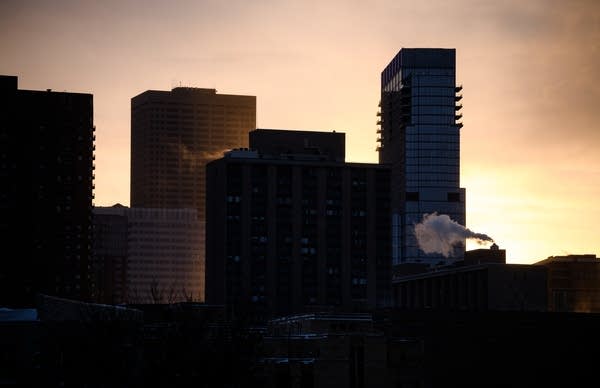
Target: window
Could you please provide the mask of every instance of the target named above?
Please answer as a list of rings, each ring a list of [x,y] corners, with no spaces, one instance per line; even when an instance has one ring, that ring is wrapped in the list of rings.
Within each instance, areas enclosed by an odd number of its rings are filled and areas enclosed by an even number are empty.
[[[460,202],[460,194],[455,192],[448,192],[447,194],[447,198],[448,202]]]
[[[407,192],[406,195],[406,201],[419,201],[419,192]]]

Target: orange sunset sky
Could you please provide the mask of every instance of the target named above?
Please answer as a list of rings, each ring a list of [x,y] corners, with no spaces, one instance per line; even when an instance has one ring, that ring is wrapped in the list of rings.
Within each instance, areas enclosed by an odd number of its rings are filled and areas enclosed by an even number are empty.
[[[0,2],[0,74],[19,76],[19,88],[90,93],[94,95],[94,121],[97,129],[95,205],[129,204],[130,124],[130,98],[148,89],[168,90],[176,86],[216,88],[219,93],[257,95],[257,127],[316,130],[346,132],[347,162],[376,162],[376,113],[380,90],[380,73],[401,47],[436,47],[457,49],[457,83],[463,84],[463,126],[461,140],[461,185],[467,189],[467,228],[493,237],[512,263],[531,263],[552,255],[600,253],[600,1],[505,0],[413,1],[392,0],[358,1],[244,1],[22,1],[4,0]]]

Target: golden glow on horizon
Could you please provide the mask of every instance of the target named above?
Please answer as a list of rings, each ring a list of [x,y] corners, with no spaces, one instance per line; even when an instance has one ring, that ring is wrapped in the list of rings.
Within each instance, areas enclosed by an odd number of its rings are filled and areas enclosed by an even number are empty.
[[[129,204],[130,98],[148,89],[166,90],[179,85],[215,88],[221,93],[257,95],[257,127],[345,131],[347,161],[376,162],[376,114],[379,97],[380,72],[401,47],[453,47],[457,49],[457,82],[463,85],[463,127],[461,137],[461,185],[467,189],[467,228],[492,236],[502,249],[506,249],[509,262],[530,263],[556,254],[589,253],[600,255],[600,132],[600,67],[600,2],[583,0],[548,4],[544,0],[498,2],[463,0],[448,2],[440,0],[420,3],[384,0],[351,3],[344,1],[299,3],[281,2],[246,2],[239,0],[223,3],[211,0],[202,2],[182,1],[177,7],[154,2],[129,2],[108,6],[103,3],[0,2],[0,73],[19,76],[19,88],[93,93],[96,128],[96,205]]]

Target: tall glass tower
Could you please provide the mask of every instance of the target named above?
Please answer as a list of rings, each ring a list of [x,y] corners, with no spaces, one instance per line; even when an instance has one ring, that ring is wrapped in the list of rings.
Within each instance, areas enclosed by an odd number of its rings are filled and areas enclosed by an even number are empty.
[[[402,48],[383,71],[381,77],[381,96],[379,116],[379,162],[392,165],[392,203],[393,263],[399,271],[402,264],[413,264],[434,265],[464,257],[465,242],[455,245],[453,255],[445,257],[440,254],[427,254],[420,250],[414,232],[414,225],[420,222],[425,214],[434,213],[445,214],[460,224],[465,225],[465,189],[460,187],[460,130],[462,126],[460,113],[461,87],[456,85],[455,68],[455,49]]]

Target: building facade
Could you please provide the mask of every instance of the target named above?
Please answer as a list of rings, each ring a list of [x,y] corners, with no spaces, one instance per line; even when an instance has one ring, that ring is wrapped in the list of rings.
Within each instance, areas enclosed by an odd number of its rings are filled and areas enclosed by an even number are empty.
[[[390,258],[389,167],[376,164],[344,163],[344,133],[336,133],[258,129],[250,133],[250,149],[234,150],[207,165],[208,192],[207,201],[207,303],[228,304],[233,309],[245,306],[260,314],[275,315],[328,307],[338,307],[347,309],[382,306],[390,303]]]
[[[414,225],[422,220],[424,214],[434,213],[445,214],[460,224],[465,225],[465,189],[460,187],[460,112],[461,87],[456,84],[455,49],[421,49],[403,48],[381,73],[381,95],[379,117],[379,162],[390,165],[392,169],[392,207],[393,263],[401,273],[402,264],[420,263],[430,265],[462,259],[466,244],[457,244],[451,257],[445,257],[440,254],[425,254],[419,247],[414,232]]]
[[[534,263],[534,265],[546,267],[548,271],[548,310],[555,312],[581,312],[596,313],[600,312],[600,260],[593,254],[585,254],[581,255],[552,256],[544,260]]]
[[[394,304],[396,308],[406,310],[461,311],[477,312],[488,311],[534,311],[543,312],[547,310],[547,297],[546,286],[547,276],[544,268],[530,265],[487,263],[482,264],[462,265],[450,265],[445,268],[399,278],[393,280]]]
[[[108,304],[119,304],[125,302],[127,293],[126,284],[128,249],[128,228],[127,207],[117,204],[111,207],[96,207],[93,211],[93,260],[92,271],[96,288],[94,300],[99,303]]]
[[[132,207],[155,208],[191,208],[196,210],[200,222],[205,223],[206,181],[205,174],[207,161],[222,157],[224,151],[237,147],[246,147],[248,143],[247,133],[256,127],[256,96],[218,94],[215,89],[178,87],[168,91],[148,90],[132,98],[131,103],[131,178],[130,203]],[[200,239],[201,249],[201,260],[204,260],[204,234]]]
[[[248,143],[247,133],[256,127],[256,97],[252,96],[217,94],[215,89],[179,87],[168,91],[146,91],[132,98],[131,105],[131,206],[150,208],[196,208],[200,220],[204,221],[205,193],[205,166],[208,161],[221,157],[224,151],[238,147],[246,147]]]
[[[0,305],[20,307],[33,305],[36,293],[41,293],[85,301],[90,298],[92,286],[89,271],[91,247],[92,207],[94,183],[94,149],[93,98],[92,94],[45,91],[19,90],[16,76],[0,76],[0,178],[2,182],[0,190],[0,232],[4,248],[9,252],[0,264]]]
[[[204,233],[203,226],[199,220],[195,209],[163,209],[129,208],[121,206],[99,207],[94,209],[94,230],[98,231],[95,236],[95,261],[98,265],[97,278],[102,279],[107,288],[101,293],[107,301],[114,303],[125,303],[134,304],[152,303],[199,302],[204,300],[204,263],[202,259],[202,250],[201,237]]]
[[[371,314],[365,313],[342,314],[328,313],[314,313],[282,317],[269,321],[261,348],[261,357],[257,360],[256,373],[260,386],[267,387],[295,386],[300,387],[395,387],[394,383],[389,377],[388,357],[391,352],[390,342],[383,332],[375,330]]]

